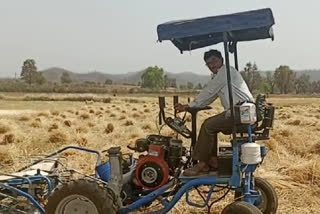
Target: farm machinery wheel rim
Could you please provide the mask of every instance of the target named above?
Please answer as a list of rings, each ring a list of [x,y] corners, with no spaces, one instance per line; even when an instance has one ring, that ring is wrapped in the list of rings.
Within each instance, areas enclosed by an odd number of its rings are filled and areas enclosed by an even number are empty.
[[[263,212],[267,209],[267,205],[268,201],[267,198],[266,193],[258,188],[257,189],[260,193],[261,194],[260,203],[259,202],[256,206]]]
[[[71,195],[65,198],[58,204],[55,214],[99,214],[97,209],[95,205],[91,200],[86,197],[79,195]]]

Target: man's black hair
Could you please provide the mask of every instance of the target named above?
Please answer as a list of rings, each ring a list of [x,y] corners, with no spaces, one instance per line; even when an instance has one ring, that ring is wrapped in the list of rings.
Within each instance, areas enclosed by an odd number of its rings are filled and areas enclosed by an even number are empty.
[[[220,51],[213,49],[210,50],[204,53],[204,61],[208,61],[206,60],[210,58],[210,57],[214,56],[222,60],[223,63],[223,59],[224,60]]]

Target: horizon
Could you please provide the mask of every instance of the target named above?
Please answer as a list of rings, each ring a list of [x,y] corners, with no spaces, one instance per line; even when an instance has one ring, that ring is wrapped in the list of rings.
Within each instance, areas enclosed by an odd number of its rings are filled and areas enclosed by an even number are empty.
[[[317,8],[320,4],[318,0],[311,0],[307,3],[299,1],[290,1],[290,11],[287,2],[274,0],[250,0],[243,2],[232,0],[225,1],[203,0],[201,5],[197,2],[171,1],[152,2],[145,0],[137,2],[110,2],[95,0],[88,2],[80,2],[75,0],[47,2],[36,0],[30,2],[11,0],[3,3],[0,9],[1,36],[0,44],[1,50],[0,55],[3,60],[0,66],[0,77],[14,77],[15,73],[20,76],[21,68],[23,61],[29,58],[35,59],[39,71],[54,67],[60,67],[78,73],[86,73],[96,70],[103,73],[120,74],[142,70],[147,67],[156,65],[171,73],[180,73],[184,71],[205,75],[207,72],[202,59],[203,52],[210,48],[222,50],[221,44],[184,53],[183,55],[169,42],[157,43],[156,25],[169,21],[227,14],[263,8],[271,8],[275,18],[275,41],[267,40],[239,43],[239,59],[240,71],[247,62],[255,62],[260,70],[267,71],[273,71],[281,65],[288,65],[293,70],[319,70],[318,50],[320,50],[320,44],[318,37],[320,29],[311,26],[317,26],[318,14]],[[302,38],[307,38],[309,43],[305,42]]]

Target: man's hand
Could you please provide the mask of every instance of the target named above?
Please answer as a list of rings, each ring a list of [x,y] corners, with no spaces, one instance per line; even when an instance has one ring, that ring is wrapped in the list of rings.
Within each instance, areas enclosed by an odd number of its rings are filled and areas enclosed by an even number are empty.
[[[183,112],[186,111],[186,110],[188,106],[189,105],[183,105],[179,103],[174,106],[175,110],[179,113],[179,112]]]

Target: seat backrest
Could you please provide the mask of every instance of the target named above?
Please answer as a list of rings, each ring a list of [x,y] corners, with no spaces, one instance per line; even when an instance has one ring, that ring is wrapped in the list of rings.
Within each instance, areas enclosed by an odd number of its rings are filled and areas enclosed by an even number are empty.
[[[263,120],[264,118],[265,109],[266,105],[266,96],[263,94],[258,94],[257,98],[256,99],[256,108],[257,118],[257,122],[259,122]]]

